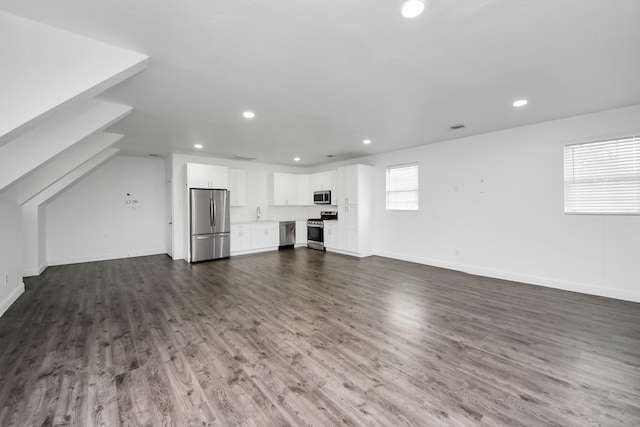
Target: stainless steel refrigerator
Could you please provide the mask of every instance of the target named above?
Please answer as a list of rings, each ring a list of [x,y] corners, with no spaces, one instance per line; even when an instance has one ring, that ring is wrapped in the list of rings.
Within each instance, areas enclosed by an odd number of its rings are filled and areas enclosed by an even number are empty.
[[[190,261],[195,262],[230,257],[230,212],[229,191],[225,190],[190,189],[190,228],[191,232]]]

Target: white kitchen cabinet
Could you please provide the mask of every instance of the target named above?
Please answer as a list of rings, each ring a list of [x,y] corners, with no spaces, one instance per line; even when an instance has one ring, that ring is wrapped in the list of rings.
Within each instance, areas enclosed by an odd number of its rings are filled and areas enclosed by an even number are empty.
[[[325,232],[325,245],[330,250],[359,257],[372,255],[372,220],[373,198],[372,189],[373,167],[364,165],[353,165],[338,169],[338,221],[336,235],[331,246],[327,246]],[[325,220],[325,231],[327,222]]]
[[[338,168],[337,174],[338,184],[338,205],[358,204],[359,187],[358,189],[359,181],[359,166],[365,166],[363,165],[354,165],[350,166]]]
[[[245,254],[277,249],[279,242],[279,222],[273,221],[262,221],[249,223],[233,224],[231,227],[231,249],[230,251],[232,256],[236,255]]]
[[[247,192],[246,185],[246,171],[241,169],[229,169],[229,180],[230,200],[230,206],[233,207],[246,206],[247,202],[246,197]]]
[[[277,206],[284,206],[288,205],[289,200],[290,196],[290,189],[289,191],[290,181],[289,174],[279,173],[273,173],[270,179],[269,188],[271,193],[270,198],[271,204]]]
[[[269,178],[268,186],[269,190],[269,200],[272,206],[297,206],[312,205],[312,195],[309,189],[309,176],[306,174],[294,174],[274,172]]]
[[[228,189],[229,185],[229,168],[227,167],[214,165],[193,163],[187,163],[187,184],[188,188],[222,189]]]
[[[296,240],[295,245],[298,246],[306,246],[307,242],[307,226],[306,221],[296,221]]]
[[[341,230],[339,226],[338,221],[328,220],[330,221],[324,221],[324,245],[327,250],[334,250],[338,251],[342,249],[341,238]]]
[[[359,205],[347,205],[347,214],[345,218],[343,241],[346,250],[355,253],[359,253],[361,248],[360,243],[359,222],[360,224],[359,211]],[[365,234],[367,232],[371,233],[371,230],[364,230]]]
[[[293,175],[294,177],[296,195],[295,197],[296,205],[306,206],[313,205],[312,191],[310,190],[309,181],[309,174],[301,174],[299,175]]]
[[[325,172],[324,185],[326,189],[331,191],[331,205],[338,205],[337,177],[337,170]]]
[[[321,175],[324,173],[314,173],[309,175],[309,184],[311,192],[316,191],[323,191],[322,184],[321,180],[322,182]]]
[[[252,249],[252,235],[251,224],[241,224],[239,225],[231,225],[230,246],[230,253],[247,251]]]
[[[311,194],[315,191],[331,191],[332,198],[330,203],[333,205],[338,205],[337,177],[337,173],[336,169],[331,171],[328,171],[311,174],[309,177],[309,189]]]
[[[257,223],[252,225],[252,249],[261,249],[278,247],[279,243],[279,222],[267,222],[265,223]]]

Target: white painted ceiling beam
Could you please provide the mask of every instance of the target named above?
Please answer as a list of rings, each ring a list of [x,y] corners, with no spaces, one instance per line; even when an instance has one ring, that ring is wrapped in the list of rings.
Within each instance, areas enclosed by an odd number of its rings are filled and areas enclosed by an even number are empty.
[[[53,159],[35,170],[19,181],[18,203],[22,205],[73,170],[122,138],[123,135],[101,132],[89,136],[83,140],[69,148]]]
[[[1,101],[0,106],[0,146],[33,129],[62,108],[84,101],[138,73],[147,66],[148,56],[113,46],[4,12],[0,11],[0,56],[2,60],[0,86]]]
[[[0,147],[0,192],[7,187],[74,144],[94,133],[102,130],[124,117],[131,112],[132,107],[109,103],[92,101],[80,111],[76,108],[66,109],[62,115],[58,115],[35,129],[23,135]]]
[[[82,164],[31,199],[26,204],[42,205],[46,203],[63,192],[74,184],[105,163],[117,154],[121,150],[111,147],[105,149],[87,161]]]

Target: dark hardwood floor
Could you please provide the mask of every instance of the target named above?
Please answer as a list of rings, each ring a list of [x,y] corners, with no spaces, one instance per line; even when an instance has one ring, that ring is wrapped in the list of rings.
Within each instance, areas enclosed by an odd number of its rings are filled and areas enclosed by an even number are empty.
[[[265,425],[500,426],[640,426],[640,304],[619,301],[491,279],[378,257],[360,259],[302,249],[238,257],[193,265],[159,256],[50,267],[39,277],[25,280],[27,290],[0,320],[0,426],[142,426]]]

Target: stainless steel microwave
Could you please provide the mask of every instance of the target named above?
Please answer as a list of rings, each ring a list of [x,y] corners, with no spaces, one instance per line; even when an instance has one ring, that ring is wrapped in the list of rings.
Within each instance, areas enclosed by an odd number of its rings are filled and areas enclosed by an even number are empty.
[[[331,204],[331,192],[332,191],[329,190],[325,191],[314,191],[313,195],[314,197],[314,204]]]

